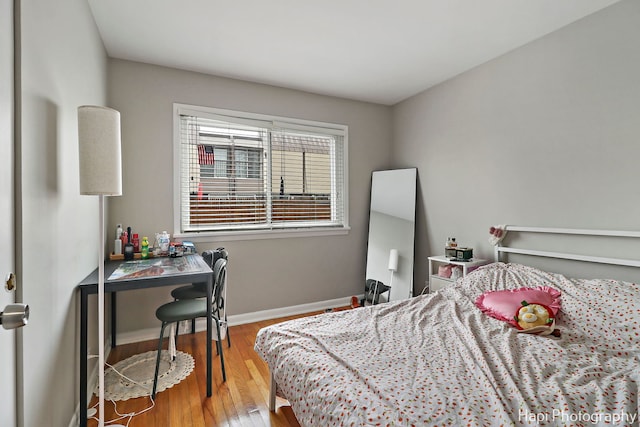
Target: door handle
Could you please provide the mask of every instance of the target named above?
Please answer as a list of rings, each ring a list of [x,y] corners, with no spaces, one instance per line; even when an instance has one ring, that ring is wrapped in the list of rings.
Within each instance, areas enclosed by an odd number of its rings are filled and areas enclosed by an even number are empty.
[[[5,307],[4,312],[0,312],[0,323],[4,329],[15,329],[26,325],[28,321],[29,315],[29,306],[25,304],[10,304]]]

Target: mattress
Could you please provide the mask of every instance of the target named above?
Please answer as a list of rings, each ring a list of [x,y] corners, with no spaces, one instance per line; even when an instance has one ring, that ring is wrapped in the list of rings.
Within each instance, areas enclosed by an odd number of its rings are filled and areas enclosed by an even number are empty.
[[[402,301],[297,319],[262,328],[257,335],[255,349],[266,362],[277,384],[278,394],[288,400],[299,422],[305,426],[453,426],[638,425],[638,383],[640,372],[640,288],[637,284],[611,280],[576,280],[523,265],[497,263],[482,267],[439,292]],[[561,292],[561,309],[556,319],[561,337],[523,334],[507,323],[488,316],[473,304],[484,291],[549,286]]]

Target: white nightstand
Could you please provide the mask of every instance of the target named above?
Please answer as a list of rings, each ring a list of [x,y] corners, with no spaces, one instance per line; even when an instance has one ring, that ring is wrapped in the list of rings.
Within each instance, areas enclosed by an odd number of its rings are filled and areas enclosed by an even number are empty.
[[[429,275],[429,293],[434,292],[453,283],[454,279],[442,277],[438,275],[438,267],[441,265],[445,265],[449,264],[463,267],[462,268],[462,277],[466,276],[470,269],[486,264],[490,261],[483,259],[474,258],[469,261],[458,261],[450,260],[443,256],[434,256],[428,257]]]

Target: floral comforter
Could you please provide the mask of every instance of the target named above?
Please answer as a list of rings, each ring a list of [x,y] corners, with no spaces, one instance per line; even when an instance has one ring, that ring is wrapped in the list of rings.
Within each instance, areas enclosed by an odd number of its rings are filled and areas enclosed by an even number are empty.
[[[398,302],[298,319],[263,328],[258,334],[254,348],[268,364],[278,386],[278,394],[287,399],[300,423],[305,426],[541,426],[638,425],[638,385],[640,374],[640,285],[610,280],[575,280],[522,265],[497,263],[480,268],[455,284],[436,293]],[[556,322],[562,337],[544,337],[519,333],[507,323],[489,317],[473,304],[484,291],[549,286],[561,292],[561,310]]]

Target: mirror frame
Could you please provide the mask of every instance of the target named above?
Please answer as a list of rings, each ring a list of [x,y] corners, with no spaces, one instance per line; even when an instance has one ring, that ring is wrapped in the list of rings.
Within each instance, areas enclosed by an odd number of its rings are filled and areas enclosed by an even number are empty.
[[[415,217],[417,178],[417,168],[382,170],[372,172],[369,224],[367,250],[366,273],[365,281],[371,279],[377,280],[391,287],[391,291],[386,295],[382,295],[380,302],[392,301],[407,299],[413,296],[413,280],[415,241]],[[390,257],[392,248],[398,251],[397,270],[393,273],[389,268],[394,262]]]

